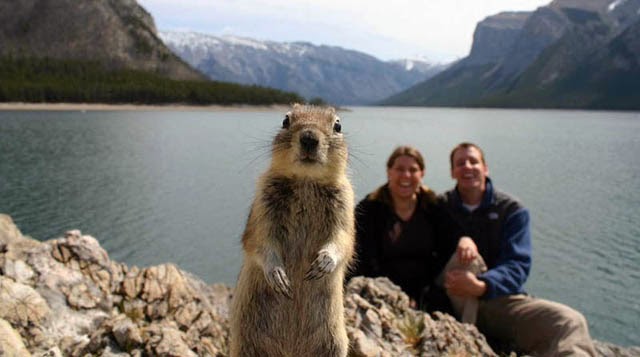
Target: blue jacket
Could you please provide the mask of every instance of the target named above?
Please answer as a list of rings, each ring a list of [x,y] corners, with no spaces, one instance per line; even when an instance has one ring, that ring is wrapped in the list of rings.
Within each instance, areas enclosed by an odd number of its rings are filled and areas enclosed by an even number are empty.
[[[479,207],[472,211],[464,207],[456,187],[440,197],[445,221],[443,232],[443,238],[448,240],[449,253],[454,254],[459,238],[463,236],[468,236],[472,238],[478,247],[479,252],[487,264],[489,270],[478,277],[487,284],[487,289],[482,298],[489,299],[501,296],[524,293],[524,285],[528,277],[531,266],[531,240],[528,210],[521,205],[517,200],[506,194],[494,189],[491,180],[487,178],[485,194]]]

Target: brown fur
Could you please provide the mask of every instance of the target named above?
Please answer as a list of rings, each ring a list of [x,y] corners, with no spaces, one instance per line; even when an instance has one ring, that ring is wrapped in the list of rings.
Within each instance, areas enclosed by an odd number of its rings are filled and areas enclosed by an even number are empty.
[[[354,251],[354,195],[346,174],[347,148],[342,134],[336,128],[335,124],[339,119],[332,108],[323,108],[294,105],[293,110],[287,114],[289,125],[278,133],[274,139],[271,165],[258,181],[256,193],[243,237],[244,260],[235,290],[231,315],[231,356],[347,356],[348,340],[344,324],[343,299],[343,278]],[[317,147],[305,150],[301,140],[305,135],[317,139]]]

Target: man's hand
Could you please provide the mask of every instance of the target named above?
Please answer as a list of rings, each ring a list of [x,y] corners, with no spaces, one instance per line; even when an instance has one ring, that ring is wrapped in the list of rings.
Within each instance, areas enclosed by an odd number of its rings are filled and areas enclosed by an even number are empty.
[[[460,238],[456,251],[457,256],[460,263],[464,265],[468,265],[470,263],[478,256],[478,252],[477,247],[473,240],[469,237],[464,236]]]
[[[449,295],[464,297],[480,297],[486,292],[486,284],[484,281],[480,280],[471,272],[463,270],[452,270],[446,274],[444,286]]]

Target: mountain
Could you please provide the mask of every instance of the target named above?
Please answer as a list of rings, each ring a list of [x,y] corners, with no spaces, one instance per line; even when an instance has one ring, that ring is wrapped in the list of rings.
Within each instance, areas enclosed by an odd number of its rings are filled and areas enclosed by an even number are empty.
[[[640,109],[640,83],[636,80],[640,71],[640,52],[638,45],[640,14],[640,0],[557,0],[530,13],[503,13],[486,18],[477,25],[472,49],[469,55],[439,74],[383,101],[385,105],[458,106],[624,109]]]
[[[298,95],[270,88],[211,81],[179,58],[158,38],[153,19],[135,0],[0,0],[0,102],[73,102],[161,104],[168,103],[205,104],[243,104],[268,105],[276,103],[286,104],[305,100]]]
[[[154,21],[150,14],[134,0],[94,0],[88,1],[66,0],[0,0],[0,56],[48,58],[66,60],[84,60],[97,61],[111,68],[126,68],[153,72],[174,79],[203,79],[202,75],[190,67],[172,53],[157,36]]]
[[[516,41],[530,13],[526,12],[505,12],[487,18],[478,24],[474,36],[473,44],[469,55],[465,61],[467,65],[480,65],[488,63],[494,63],[507,55]]]
[[[212,79],[248,84],[254,84],[297,92],[308,99],[319,98],[331,103],[340,105],[351,104],[364,104],[378,101],[428,78],[444,69],[445,65],[433,65],[421,60],[403,60],[384,62],[364,53],[332,46],[319,46],[304,42],[283,43],[230,36],[220,37],[190,32],[168,32],[161,31],[160,36],[169,47],[187,62]]]

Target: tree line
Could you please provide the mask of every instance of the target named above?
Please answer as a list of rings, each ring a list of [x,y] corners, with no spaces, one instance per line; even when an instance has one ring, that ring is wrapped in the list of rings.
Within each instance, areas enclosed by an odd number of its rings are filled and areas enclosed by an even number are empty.
[[[188,80],[172,80],[155,73],[137,70],[123,69],[111,69],[97,61],[66,60],[46,58],[17,58],[10,56],[0,57],[0,102],[24,102],[115,103],[153,104],[176,103],[199,105],[217,104],[221,105],[244,104],[256,105],[285,104],[306,101],[297,94],[259,86],[248,86],[224,82]]]

